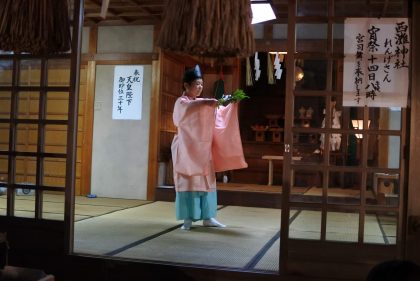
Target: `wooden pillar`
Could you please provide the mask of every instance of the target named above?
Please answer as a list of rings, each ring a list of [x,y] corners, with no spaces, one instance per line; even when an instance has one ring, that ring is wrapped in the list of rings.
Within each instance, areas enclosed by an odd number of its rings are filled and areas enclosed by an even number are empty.
[[[89,37],[89,45],[88,50],[89,58],[87,64],[86,94],[85,105],[85,112],[83,128],[84,128],[82,149],[80,189],[81,190],[76,190],[76,195],[86,195],[90,193],[92,161],[92,151],[93,129],[94,106],[96,75],[96,61],[93,59],[97,51],[98,28],[95,26],[90,28]]]
[[[420,1],[413,1],[412,5],[411,46],[412,65],[411,72],[411,116],[410,133],[409,162],[408,171],[409,169],[408,184],[407,203],[408,229],[406,241],[406,257],[404,258],[420,263],[420,243],[418,243],[420,239],[420,227],[416,227],[420,222],[420,192],[418,186],[418,182],[420,182],[420,175],[418,171],[418,168],[420,164],[420,139],[418,135],[420,131],[420,123],[416,121],[420,118],[420,83],[417,78],[420,76],[420,23]]]

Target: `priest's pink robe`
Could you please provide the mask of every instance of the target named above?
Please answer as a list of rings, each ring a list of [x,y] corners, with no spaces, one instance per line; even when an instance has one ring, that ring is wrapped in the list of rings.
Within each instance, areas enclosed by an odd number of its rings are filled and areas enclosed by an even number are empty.
[[[221,107],[217,110],[213,99],[205,99],[199,98],[192,100],[185,96],[181,96],[176,102],[174,107],[173,120],[178,131],[171,145],[174,170],[174,179],[176,191],[213,191],[216,187],[215,171],[223,171],[247,167],[243,154],[242,146],[239,131],[239,126],[237,116],[237,104],[231,104],[226,107]]]
[[[238,169],[247,167],[247,163],[245,162],[240,134],[238,118],[238,103],[232,103],[225,107],[221,106],[217,111],[215,122],[215,127],[213,131],[212,153],[212,157],[216,173],[217,172]]]

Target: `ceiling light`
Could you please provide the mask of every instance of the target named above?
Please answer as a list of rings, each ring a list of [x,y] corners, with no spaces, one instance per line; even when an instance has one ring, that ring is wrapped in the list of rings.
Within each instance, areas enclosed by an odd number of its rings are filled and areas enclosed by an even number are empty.
[[[265,1],[251,0],[252,20],[251,24],[254,24],[276,19],[276,17],[272,8],[271,4],[267,1]]]

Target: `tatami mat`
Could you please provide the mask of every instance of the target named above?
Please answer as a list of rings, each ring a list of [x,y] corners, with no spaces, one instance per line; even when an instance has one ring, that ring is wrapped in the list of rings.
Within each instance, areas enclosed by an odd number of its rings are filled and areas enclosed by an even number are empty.
[[[178,228],[175,230],[162,235],[118,254],[119,257],[136,258],[134,257],[150,260],[156,260],[188,264],[200,264],[212,266],[240,268],[244,268],[254,257],[265,244],[269,240],[279,231],[280,223],[280,210],[276,209],[253,208],[229,206],[218,211],[218,219],[229,226],[226,228],[206,228],[197,223],[191,231],[184,231]]]
[[[139,206],[150,202],[143,200],[120,199],[106,198],[89,198],[82,196],[75,196],[75,221],[102,215],[134,206]],[[49,194],[47,193],[43,195],[43,218],[55,220],[64,220],[64,194]],[[34,217],[35,203],[35,196],[31,195],[17,195],[15,202],[15,215],[19,217],[25,217],[32,218]],[[0,215],[6,214],[7,198],[4,194],[3,196],[0,196]]]
[[[395,237],[396,235],[397,228],[395,224],[393,225],[382,225],[382,228],[386,236],[391,237]]]
[[[131,207],[139,205],[139,201],[143,201],[145,200],[130,199],[108,198],[103,197],[89,198],[85,196],[75,196],[75,204],[97,205],[106,206],[115,206],[123,208]],[[64,194],[55,194],[43,193],[43,201],[50,202],[59,202],[64,203]],[[17,195],[16,197],[17,201],[26,200],[34,201],[36,196],[30,195]],[[0,196],[0,201],[1,199],[5,200],[7,196],[3,195],[4,196]]]
[[[279,270],[279,261],[280,243],[280,239],[277,239],[274,244],[270,247],[266,253],[252,269],[258,270],[269,271],[273,271],[275,272]]]
[[[271,233],[267,231],[251,232],[241,232],[249,229],[210,229],[198,228],[193,231],[188,232],[178,229],[123,252],[117,255],[120,257],[139,258],[149,260],[164,261],[180,263],[237,268],[243,268],[252,259],[255,254],[269,237]]]
[[[139,200],[76,197],[76,216],[74,249],[76,253],[83,253],[167,262],[261,271],[278,271],[279,266],[280,230],[281,210],[275,209],[232,206],[223,206],[218,212],[217,219],[229,226],[223,229],[202,227],[201,222],[195,222],[191,231],[180,230],[181,221],[175,220],[175,208],[173,202],[151,202]],[[358,213],[340,212],[327,212],[326,239],[332,241],[357,242],[359,218]],[[368,243],[385,244],[395,244],[397,217],[385,214],[367,214],[365,218],[364,233],[364,241]],[[308,210],[290,210],[291,221],[289,232],[291,238],[320,240],[321,212]],[[64,196],[47,193],[44,197],[44,218],[62,220],[64,208]],[[15,215],[19,217],[34,217],[34,196],[17,196]],[[6,196],[0,196],[0,215],[6,214]]]
[[[355,213],[328,212],[327,215],[326,238],[328,240],[334,241],[357,242],[358,240],[358,234],[359,214]],[[378,233],[380,234],[380,230]]]
[[[142,206],[130,208],[114,212],[109,214],[80,221],[75,224],[75,243],[75,252],[98,254],[106,254],[129,244],[148,237],[179,224],[175,219],[175,211],[173,203],[167,202],[155,202]]]
[[[277,271],[279,264],[279,235],[281,211],[277,209],[256,208],[233,206],[227,206],[219,210],[217,218],[229,227],[223,229],[202,227],[200,222],[195,222],[191,231],[184,231],[180,229],[180,222],[174,219],[174,204],[170,202],[155,202],[145,205],[118,211],[106,215],[77,222],[75,228],[75,252],[106,255],[128,258],[168,262],[265,271]],[[356,242],[358,235],[358,214],[341,212],[327,212],[327,240],[337,241]],[[300,211],[292,210],[291,214],[290,237],[301,239],[320,239],[321,212],[317,211],[304,210]],[[365,241],[372,243],[385,243],[378,219],[373,215],[367,215],[365,226]]]
[[[321,223],[321,212],[317,211],[312,211],[307,210],[303,211],[300,211],[299,214],[290,225],[289,230],[289,237],[297,239],[311,239],[318,240],[320,239]]]
[[[388,243],[391,244],[395,244],[396,242],[397,228],[397,219],[395,215],[393,216],[378,215],[377,217],[380,224],[382,230]]]
[[[326,239],[328,240],[339,241],[358,242],[358,233],[359,215],[354,213],[347,213],[329,212],[327,220],[327,228]],[[364,241],[367,243],[379,243],[384,244],[384,239],[378,222],[375,215],[365,215],[364,236]]]
[[[355,213],[333,212],[327,212],[326,240],[333,241],[358,242],[358,233],[359,215]],[[300,212],[300,213],[293,222],[290,227],[289,234],[290,238],[303,239],[310,239],[319,240],[321,233],[320,225],[321,225],[321,211],[309,211],[305,210]],[[364,238],[364,242],[369,243],[382,244],[387,243],[384,235],[392,237],[396,233],[391,231],[396,230],[396,225],[380,225],[376,215],[365,215]]]
[[[381,225],[379,223],[378,219],[376,215],[367,215],[365,216],[364,235],[364,241],[367,243],[373,243],[382,244],[387,243],[386,238],[387,237],[384,237],[385,233],[383,233],[383,229]],[[379,236],[378,233],[382,233]]]

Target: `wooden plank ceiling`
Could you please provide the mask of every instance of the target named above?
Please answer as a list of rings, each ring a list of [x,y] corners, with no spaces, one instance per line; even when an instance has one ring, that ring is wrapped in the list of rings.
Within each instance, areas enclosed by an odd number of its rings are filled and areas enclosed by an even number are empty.
[[[162,20],[166,5],[166,2],[172,0],[85,0],[85,25],[89,26],[94,25],[152,25],[159,24]],[[357,17],[402,17],[405,13],[404,8],[408,0],[334,0],[334,9],[336,16]],[[328,9],[328,0],[297,0],[298,4],[297,16],[326,16]],[[288,0],[272,0],[273,7],[279,22],[284,22],[287,20]],[[101,17],[101,12],[102,2],[108,7],[105,18]]]

